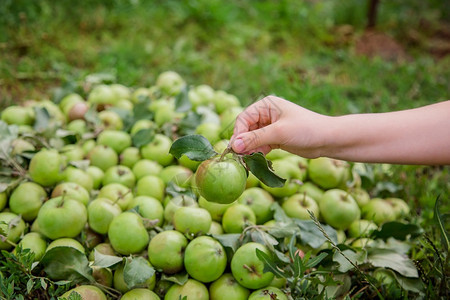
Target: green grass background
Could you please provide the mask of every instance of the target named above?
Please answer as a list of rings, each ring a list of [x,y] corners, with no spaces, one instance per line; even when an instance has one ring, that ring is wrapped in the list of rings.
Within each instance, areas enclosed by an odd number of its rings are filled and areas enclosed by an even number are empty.
[[[399,62],[385,61],[379,58],[370,59],[355,54],[354,46],[357,38],[363,34],[366,22],[367,1],[359,0],[334,1],[256,0],[193,0],[189,1],[97,0],[80,1],[22,0],[1,0],[0,5],[0,108],[29,99],[52,98],[55,87],[65,86],[70,91],[71,83],[84,80],[89,73],[111,73],[117,82],[131,87],[152,86],[159,73],[169,70],[177,71],[192,85],[206,84],[236,95],[245,106],[266,94],[275,94],[319,112],[333,115],[361,112],[379,112],[416,107],[450,98],[450,56],[438,59],[428,52],[430,39],[450,16],[449,1],[431,0],[427,1],[413,0],[380,1],[377,29],[397,39],[405,49],[409,59]],[[430,220],[432,212],[422,208],[430,207],[438,194],[448,206],[450,183],[448,167],[427,167],[396,166],[381,179],[405,186],[398,194],[411,203],[421,219]],[[350,25],[350,36],[343,36],[338,29],[343,25]],[[410,39],[412,32],[420,39]]]

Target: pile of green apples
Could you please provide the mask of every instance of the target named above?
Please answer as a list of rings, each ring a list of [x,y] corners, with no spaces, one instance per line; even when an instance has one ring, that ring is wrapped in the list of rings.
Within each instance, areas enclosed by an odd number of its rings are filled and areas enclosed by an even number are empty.
[[[270,228],[276,226],[273,207],[276,202],[290,218],[309,220],[312,213],[322,222],[336,229],[339,242],[362,248],[373,241],[367,236],[382,224],[408,216],[410,207],[400,198],[372,198],[361,186],[361,179],[353,164],[328,158],[306,159],[281,150],[274,150],[267,155],[274,173],[286,180],[282,187],[270,187],[246,169],[233,152],[219,159],[228,162],[226,167],[210,168],[206,177],[203,165],[212,161],[199,162],[184,155],[176,159],[170,152],[173,142],[183,135],[196,134],[205,137],[220,155],[227,149],[237,115],[244,109],[235,95],[203,85],[189,87],[178,73],[167,71],[159,75],[151,88],[131,88],[118,84],[95,84],[84,93],[71,93],[61,98],[57,103],[49,100],[31,101],[8,107],[1,112],[2,164],[11,166],[11,181],[1,184],[0,203],[0,250],[15,251],[18,246],[33,251],[35,261],[39,262],[51,248],[71,247],[86,255],[96,282],[80,285],[63,295],[67,297],[75,290],[86,299],[107,299],[113,290],[123,299],[186,299],[191,300],[214,299],[288,299],[290,293],[285,287],[286,282],[264,269],[264,264],[256,255],[256,248],[269,254],[269,247],[256,240],[240,244],[233,253],[215,237],[231,234],[242,234],[250,227]],[[143,282],[131,284],[124,275],[125,259],[141,257],[154,272]],[[329,242],[313,250],[299,240],[296,245],[302,253],[312,250],[317,251],[330,247]],[[121,258],[109,267],[98,267],[98,259]]]

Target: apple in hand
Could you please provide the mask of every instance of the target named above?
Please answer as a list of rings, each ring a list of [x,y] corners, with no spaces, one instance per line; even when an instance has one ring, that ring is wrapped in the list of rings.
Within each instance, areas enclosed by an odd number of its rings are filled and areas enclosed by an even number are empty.
[[[318,219],[319,215],[319,206],[314,199],[310,197],[305,194],[298,193],[291,196],[285,201],[283,202],[282,207],[287,216],[303,220],[309,220],[311,219],[310,215],[308,211],[311,211]]]
[[[94,231],[101,234],[107,234],[110,224],[114,218],[122,213],[122,210],[118,204],[107,198],[97,198],[90,202],[87,208],[88,215],[88,219],[89,227]]]
[[[206,200],[223,204],[228,204],[234,202],[243,192],[246,186],[247,174],[245,168],[237,161],[231,158],[225,158],[221,161],[219,157],[217,157],[202,162],[195,173],[195,183],[200,195],[206,199]]]
[[[250,293],[248,289],[240,285],[234,278],[231,273],[225,273],[219,278],[210,284],[209,288],[210,300],[227,300],[231,299],[236,300],[247,300]]]
[[[9,198],[9,206],[10,210],[14,213],[22,216],[25,221],[32,221],[36,218],[39,211],[45,199],[47,198],[47,194],[43,187],[33,182],[25,182],[17,186],[12,193]]]
[[[2,237],[0,240],[0,250],[8,250],[14,247],[12,243],[17,243],[24,232],[26,227],[25,223],[21,217],[11,212],[0,212],[0,233]]]
[[[205,236],[194,238],[186,247],[184,257],[184,265],[186,270],[191,277],[201,282],[207,283],[218,279],[223,273],[227,265],[227,257],[224,248],[218,241],[211,237]]]
[[[207,210],[199,207],[181,207],[174,212],[173,221],[175,229],[180,232],[184,234],[189,240],[197,236],[206,234],[209,230],[211,226],[212,221],[211,216]]]
[[[63,196],[50,199],[44,203],[39,211],[36,221],[38,221],[39,231],[47,237],[53,240],[58,238],[67,237],[75,237],[79,235],[83,229],[87,221],[87,211],[85,205],[78,201]]]
[[[250,289],[259,289],[268,286],[274,277],[274,274],[270,272],[264,272],[264,263],[256,256],[256,248],[269,255],[269,250],[264,245],[250,241],[249,243],[242,245],[235,253],[231,261],[231,269],[233,276],[239,284]]]
[[[344,230],[348,228],[351,224],[351,223],[360,218],[361,214],[360,210],[358,205],[351,195],[347,192],[339,189],[332,189],[325,192],[323,196],[319,202],[319,207],[321,215],[326,223],[334,227],[335,228]]]
[[[148,245],[148,254],[149,260],[154,267],[167,274],[174,274],[182,270],[184,266],[184,252],[188,242],[185,236],[180,232],[173,230],[167,230],[159,233],[153,237]]]

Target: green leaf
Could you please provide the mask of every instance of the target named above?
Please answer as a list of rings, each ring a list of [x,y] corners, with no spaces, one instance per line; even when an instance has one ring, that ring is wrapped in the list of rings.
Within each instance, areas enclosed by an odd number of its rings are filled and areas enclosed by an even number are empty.
[[[86,122],[90,123],[96,127],[100,125],[101,123],[101,121],[99,117],[98,118],[97,107],[94,105],[90,107],[86,113],[85,112],[84,118],[86,121]]]
[[[449,253],[448,252],[450,248],[450,239],[449,234],[446,229],[444,225],[444,221],[442,215],[440,214],[439,207],[440,203],[440,199],[439,196],[436,200],[434,210],[434,216],[438,225],[438,227],[440,231],[442,242],[447,253]]]
[[[251,240],[254,242],[256,242],[265,245],[272,251],[274,250],[274,246],[278,245],[279,244],[277,240],[274,237],[267,233],[263,231],[259,230],[255,230],[250,233]]]
[[[183,119],[181,119],[178,125],[178,133],[183,136],[186,135],[191,135],[196,133],[196,128],[202,123],[203,119],[202,115],[198,113],[190,111],[186,115]]]
[[[4,159],[6,160],[8,158],[11,151],[11,145],[12,141],[16,139],[18,136],[18,126],[14,125],[9,125],[2,121],[0,121],[0,159]]]
[[[190,110],[191,108],[191,103],[189,100],[188,94],[189,92],[189,87],[186,85],[185,85],[175,99],[175,111],[180,112],[185,112]]]
[[[78,283],[94,282],[95,280],[92,275],[92,271],[89,265],[86,255],[73,247],[66,247],[62,246],[53,248],[47,251],[39,263],[44,266],[44,270],[50,279],[55,280],[69,280]]]
[[[145,282],[154,275],[155,271],[153,267],[151,267],[146,259],[138,256],[134,258],[129,262],[125,265],[123,272],[124,276],[124,280],[126,284],[130,289]]]
[[[394,273],[394,276],[399,284],[404,290],[409,291],[416,293],[422,293],[424,289],[423,281],[421,279],[417,278],[409,278],[401,275],[395,272],[391,272]]]
[[[220,235],[212,235],[213,237],[221,243],[223,247],[231,248],[234,253],[239,247],[240,245],[240,238],[241,234],[222,234]]]
[[[132,136],[132,142],[135,147],[139,148],[151,142],[154,138],[155,134],[155,130],[152,128],[148,128],[146,129],[142,129],[140,130]]]
[[[133,119],[134,123],[137,121],[144,119],[151,120],[153,119],[153,114],[148,108],[149,105],[151,101],[150,98],[146,97],[142,98],[139,102],[134,105],[133,110]]]
[[[179,285],[184,285],[187,281],[189,279],[189,275],[185,272],[179,272],[173,275],[162,274],[161,279],[159,280],[163,280],[167,281],[172,282]]]
[[[376,267],[389,268],[397,272],[406,277],[418,278],[419,275],[416,267],[412,261],[406,256],[398,253],[392,250],[386,249],[371,249],[368,254],[367,261]]]
[[[31,294],[30,293],[34,285],[33,279],[31,277],[27,282],[27,294]]]
[[[47,283],[46,283],[44,278],[41,277],[40,280],[41,287],[45,290],[47,289]]]
[[[192,197],[190,198],[196,199],[197,197],[195,193],[193,192],[191,188],[187,188],[181,187],[176,183],[173,181],[169,181],[166,188],[166,193],[174,197],[182,195]]]
[[[97,266],[102,268],[106,268],[111,267],[123,261],[123,258],[121,257],[109,255],[102,254],[102,253],[96,250],[94,250],[94,261],[93,266]]]
[[[423,232],[422,228],[417,225],[413,224],[407,224],[396,221],[391,221],[393,222],[388,222],[383,224],[379,230],[374,230],[371,235],[374,239],[379,238],[385,240],[391,237],[400,240],[405,240],[409,235],[413,238],[420,236]]]
[[[272,256],[269,255],[259,249],[256,249],[256,254],[258,258],[258,259],[264,263],[264,272],[271,272],[278,277],[283,278],[286,276],[283,271],[278,268]]]
[[[323,245],[327,240],[323,234],[320,230],[312,220],[304,220],[294,219],[295,224],[297,224],[300,229],[300,237],[302,242],[309,245],[314,248],[318,248]],[[321,224],[324,230],[333,242],[333,243],[337,244],[337,233],[335,229],[328,225]]]
[[[285,183],[286,179],[284,179],[275,174],[270,168],[268,162],[263,154],[258,152],[247,155],[243,155],[243,159],[246,165],[250,172],[254,174],[258,179],[266,185],[270,187],[283,187]]]
[[[292,261],[293,274],[295,278],[296,278],[300,277],[303,273],[305,269],[303,263],[302,258],[301,258],[295,245],[296,245],[296,240],[295,236],[292,236],[291,240],[290,240],[288,248],[289,250],[289,254]]]
[[[274,202],[271,206],[270,208],[273,212],[274,210],[274,220],[278,223],[293,223],[293,220],[289,217],[287,216],[285,212],[281,207],[278,202]]]
[[[182,156],[185,155],[192,160],[197,161],[203,161],[208,159],[218,154],[213,148],[209,141],[204,137],[200,135],[189,135],[177,139],[172,145],[169,152],[178,159]]]
[[[305,267],[308,268],[312,268],[319,264],[320,262],[328,256],[328,253],[322,252],[320,254],[316,256],[311,259],[310,258],[306,264],[305,262]]]
[[[361,251],[356,252],[350,249],[347,249],[342,251],[342,253],[338,251],[335,252],[333,256],[333,261],[339,264],[338,270],[343,273],[347,272],[353,269],[355,267],[346,259],[348,259],[355,265],[359,265],[364,263],[367,257],[367,252],[363,250]]]
[[[48,125],[50,121],[51,117],[49,113],[45,107],[34,107],[35,117],[34,129],[39,132],[42,132],[47,129]]]

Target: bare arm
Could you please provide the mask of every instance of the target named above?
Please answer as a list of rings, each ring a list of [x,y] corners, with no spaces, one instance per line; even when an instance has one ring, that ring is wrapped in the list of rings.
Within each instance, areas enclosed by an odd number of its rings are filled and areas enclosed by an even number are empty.
[[[408,164],[450,164],[450,100],[414,109],[393,112],[372,114],[356,114],[333,117],[318,114],[280,98],[269,96],[251,105],[237,117],[232,143],[233,149],[239,153],[248,153],[256,151],[268,152],[274,148],[280,148],[304,157],[310,158],[324,156],[351,161]]]

